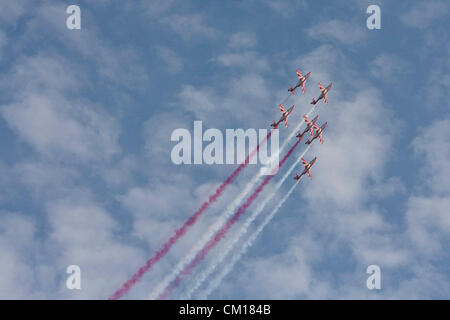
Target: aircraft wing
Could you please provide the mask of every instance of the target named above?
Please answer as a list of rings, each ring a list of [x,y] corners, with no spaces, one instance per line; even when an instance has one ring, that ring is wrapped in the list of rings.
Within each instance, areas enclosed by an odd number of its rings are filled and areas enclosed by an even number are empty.
[[[328,104],[328,101],[326,93],[324,96],[324,100],[325,104]]]
[[[284,113],[282,110],[284,118],[283,121],[285,122],[285,126],[288,127],[288,117],[292,111],[294,107],[294,105],[290,107],[288,111],[286,111],[283,107]],[[282,106],[283,105],[280,105],[280,109]]]
[[[306,166],[308,163],[304,158],[301,158],[303,164]]]
[[[296,72],[299,78],[299,79],[303,78],[303,77],[299,69],[297,69]]]
[[[283,105],[280,104],[280,110],[283,116],[285,116],[286,112],[285,107],[284,109]]]
[[[312,179],[312,175],[309,169],[307,172],[307,173],[310,179]]]
[[[319,82],[318,84],[319,88],[322,92],[322,94],[325,90],[325,89],[321,83]]]
[[[323,139],[322,133],[319,134],[319,139],[322,144],[323,144],[324,140]]]
[[[305,122],[308,126],[310,123],[310,121],[308,117],[306,116],[308,115],[304,115],[303,117],[305,121]]]

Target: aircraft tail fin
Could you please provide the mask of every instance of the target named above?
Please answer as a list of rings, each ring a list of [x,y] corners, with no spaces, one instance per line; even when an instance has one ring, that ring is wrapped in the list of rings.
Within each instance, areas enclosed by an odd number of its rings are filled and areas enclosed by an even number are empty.
[[[310,122],[310,121],[307,115],[305,115],[307,114],[303,115],[303,118],[306,124],[308,125]]]

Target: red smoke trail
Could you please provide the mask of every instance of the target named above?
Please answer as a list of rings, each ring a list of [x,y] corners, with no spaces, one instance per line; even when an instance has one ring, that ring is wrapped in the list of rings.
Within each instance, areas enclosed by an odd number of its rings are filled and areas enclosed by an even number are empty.
[[[283,106],[286,102],[287,104],[287,102],[290,98],[292,95],[293,94],[289,94],[281,103]]]
[[[209,206],[217,200],[227,187],[239,174],[247,165],[250,161],[257,153],[262,145],[269,139],[272,133],[272,129],[263,140],[258,145],[246,158],[244,162],[239,165],[237,169],[220,185],[213,195],[210,195],[208,201],[204,202],[200,208],[183,224],[183,226],[176,230],[174,235],[166,241],[153,257],[146,261],[145,265],[140,268],[133,276],[122,285],[122,287],[112,294],[109,298],[109,300],[115,300],[119,299],[131,289],[133,285],[137,283],[144,274],[151,269],[154,264],[158,262],[161,258],[165,256],[170,249],[187,231],[198,219],[206,210]]]
[[[169,294],[183,281],[185,277],[189,275],[192,271],[204,258],[220,241],[226,234],[232,226],[253,202],[264,188],[270,181],[275,175],[268,175],[265,179],[251,195],[246,201],[245,203],[241,205],[235,213],[227,222],[216,234],[213,239],[210,240],[195,257],[190,264],[185,267],[179,276],[175,279],[173,283],[167,287],[163,293],[157,299],[166,299]],[[291,148],[284,157],[279,163],[280,168],[289,157],[297,146],[301,140],[297,140],[297,142]]]

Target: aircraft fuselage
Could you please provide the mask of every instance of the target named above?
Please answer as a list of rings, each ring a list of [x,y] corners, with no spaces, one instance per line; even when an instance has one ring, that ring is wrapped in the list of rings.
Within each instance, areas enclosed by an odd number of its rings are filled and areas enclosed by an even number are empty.
[[[316,105],[321,99],[325,99],[324,98],[328,93],[331,88],[332,84],[329,84],[325,89],[320,95],[317,99],[316,101],[314,98],[312,104]]]

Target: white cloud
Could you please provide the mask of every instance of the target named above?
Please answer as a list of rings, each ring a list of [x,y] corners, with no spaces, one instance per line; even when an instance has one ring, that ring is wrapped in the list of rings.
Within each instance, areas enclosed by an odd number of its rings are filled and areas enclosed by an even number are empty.
[[[160,245],[166,241],[173,234],[174,230],[183,224],[185,219],[193,213],[196,209],[193,204],[193,200],[190,188],[179,188],[179,183],[171,183],[160,181],[157,187],[134,187],[130,189],[124,195],[118,196],[122,206],[134,217],[133,230],[133,234],[137,237],[146,241],[156,251]],[[190,241],[183,238],[183,242]],[[187,238],[189,240],[190,234]]]
[[[142,262],[143,258],[140,251],[133,247],[122,243],[115,238],[114,234],[119,228],[117,222],[113,220],[108,212],[88,199],[80,201],[77,195],[73,195],[74,199],[65,199],[48,204],[48,212],[51,230],[49,237],[49,241],[54,248],[55,255],[53,259],[55,271],[64,272],[67,266],[75,264],[81,267],[82,290],[66,290],[65,281],[59,281],[57,296],[61,298],[77,298],[104,299],[117,288],[120,282],[137,269],[137,263]]]
[[[144,0],[139,4],[144,7],[146,11],[149,15],[152,18],[161,16],[167,13],[172,7],[175,2],[175,0],[154,0],[149,2]]]
[[[373,186],[372,196],[377,197],[383,198],[391,196],[395,194],[402,194],[406,193],[407,189],[405,185],[401,180],[399,177],[397,177],[393,176],[386,179],[386,181],[382,182],[378,182],[377,184]]]
[[[1,186],[9,186],[4,193],[9,196],[0,200],[12,202],[37,219],[28,219],[18,213],[12,214],[20,222],[12,222],[8,213],[0,213],[0,252],[5,260],[0,267],[0,297],[5,298],[87,298],[104,299],[145,261],[136,244],[127,245],[118,240],[117,232],[123,232],[122,227],[112,218],[112,214],[94,201],[90,190],[102,190],[93,184],[124,187],[130,183],[130,172],[134,167],[134,157],[122,157],[118,140],[121,130],[118,117],[112,115],[119,103],[102,106],[96,90],[111,89],[112,99],[140,85],[149,84],[136,52],[128,48],[115,48],[100,37],[93,18],[87,32],[68,32],[65,23],[65,5],[46,2],[32,6],[33,14],[23,21],[23,32],[16,30],[14,50],[20,49],[0,81],[3,96],[0,114],[13,133],[15,147],[19,150],[12,165],[0,164],[0,173],[8,172],[0,180]],[[65,271],[68,264],[79,264],[82,268],[82,291],[68,291],[65,286]],[[31,57],[25,48],[31,43],[44,44],[33,48]],[[11,19],[6,19],[2,10],[0,23],[16,23]],[[8,9],[20,1],[8,1]],[[85,18],[90,16],[87,8],[82,10]],[[26,149],[22,141],[31,147]],[[64,57],[57,52],[64,52]]]
[[[87,82],[86,76],[67,59],[56,55],[40,54],[30,57],[19,57],[16,64],[13,67],[8,76],[1,80],[1,84],[4,89],[10,89],[10,94],[19,99],[25,99],[29,93],[50,92],[69,94],[74,89],[80,89],[83,83]],[[12,88],[18,88],[21,90],[12,90]]]
[[[92,110],[92,106],[84,106],[71,103],[61,96],[55,95],[51,98],[37,94],[30,94],[25,99],[9,105],[3,106],[2,114],[12,129],[16,131],[22,139],[31,145],[37,151],[46,157],[64,158],[68,159],[74,156],[80,161],[93,160],[99,161],[107,159],[119,151],[117,143],[118,128],[114,121],[109,117]]]
[[[17,0],[13,1],[3,1],[2,5],[2,9],[0,12],[0,23],[5,24],[15,24],[17,21],[25,12],[30,3],[25,0]]]
[[[448,274],[443,273],[442,271],[431,264],[425,263],[419,263],[410,265],[410,269],[408,271],[412,273],[412,276],[402,281],[396,290],[389,290],[389,298],[394,299],[432,299],[437,298],[441,299],[450,296],[450,282],[448,278]]]
[[[325,142],[323,146],[312,148],[318,157],[318,169],[314,180],[309,187],[307,192],[311,199],[319,197],[326,197],[334,206],[352,207],[363,202],[370,195],[365,192],[369,181],[381,175],[384,162],[388,159],[391,138],[388,133],[390,129],[384,121],[383,105],[375,90],[371,89],[358,92],[354,100],[337,102],[330,91],[330,105],[339,105],[338,109],[334,109],[321,113],[319,120],[324,117],[321,121],[329,120],[329,124],[324,136]]]
[[[214,39],[219,35],[218,31],[213,28],[208,26],[204,23],[204,19],[202,15],[198,14],[183,15],[177,14],[172,15],[168,16],[161,19],[161,22],[169,26],[174,32],[178,34],[186,40],[190,40],[194,38],[199,37],[209,39]]]
[[[14,101],[2,107],[1,114],[13,130],[18,133],[21,138],[32,146],[37,151],[46,157],[63,158],[67,159],[74,156],[80,161],[93,160],[104,160],[115,154],[120,150],[117,141],[120,131],[118,125],[114,119],[103,111],[101,107],[86,101],[79,100],[72,96],[74,88],[80,90],[85,82],[83,76],[72,63],[65,59],[55,56],[51,58],[40,55],[34,57],[21,59],[9,76],[7,81],[3,80],[3,88],[16,88],[12,92]]]
[[[172,50],[166,47],[159,46],[156,49],[158,57],[164,62],[167,72],[171,74],[175,74],[181,71],[183,67],[183,63],[180,57]]]
[[[228,45],[230,48],[235,49],[247,49],[255,47],[257,45],[257,41],[256,36],[254,33],[246,32],[238,32],[233,34],[232,34],[229,40]]]
[[[422,170],[420,171],[421,185],[417,190],[418,194],[411,196],[407,203],[407,210],[406,217],[408,224],[408,235],[412,242],[418,247],[417,255],[432,258],[444,249],[450,238],[450,217],[449,213],[450,203],[450,184],[448,180],[450,173],[450,164],[448,160],[450,156],[450,119],[446,118],[434,122],[422,130],[419,134],[413,141],[413,147],[417,157],[422,163]]]
[[[39,42],[46,40],[42,35],[50,34],[55,41],[62,45],[70,51],[82,55],[87,61],[95,65],[94,71],[105,81],[129,90],[139,90],[148,89],[149,79],[148,74],[141,64],[141,58],[137,51],[125,45],[118,47],[107,42],[102,36],[96,23],[98,20],[93,17],[89,20],[89,31],[86,33],[82,26],[81,32],[74,32],[66,27],[66,14],[61,14],[61,12],[65,13],[66,7],[63,3],[53,3],[47,2],[42,5],[36,7],[32,19],[28,20],[26,24],[27,32],[21,40],[25,42],[32,40]],[[87,8],[83,10],[83,16],[87,19],[92,14]]]
[[[448,4],[442,1],[438,0],[431,0],[429,1],[421,1],[413,4],[410,9],[400,17],[401,21],[406,25],[413,28],[424,29],[437,20],[443,16],[448,12]]]
[[[446,49],[443,53],[444,58],[442,59],[438,58],[433,61],[435,63],[436,67],[431,70],[428,76],[424,81],[424,91],[425,99],[426,106],[430,108],[435,109],[442,107],[449,107],[450,103],[447,97],[447,92],[450,91],[450,62],[446,58],[450,53],[450,45],[448,45]]]
[[[416,155],[419,160],[423,161],[423,166],[421,172],[425,186],[432,190],[434,195],[450,194],[450,182],[448,178],[450,175],[450,164],[448,160],[450,159],[450,119],[444,118],[444,119],[435,121],[432,124],[421,130],[420,134],[414,139],[412,144]]]
[[[364,36],[364,32],[365,24],[359,24],[359,25],[345,21],[339,20],[329,20],[331,21],[322,22],[307,29],[308,36],[317,40],[323,40],[321,39],[332,40],[336,40],[346,45],[352,45],[357,43],[363,40]]]
[[[17,183],[19,183],[29,189],[36,200],[47,199],[54,199],[66,195],[71,192],[71,188],[80,180],[80,174],[73,168],[44,161],[37,161],[29,160],[17,163],[10,170],[10,175],[13,175]]]
[[[291,247],[280,255],[274,255],[269,258],[262,258],[256,259],[246,264],[246,273],[239,280],[246,288],[247,294],[253,297],[263,297],[266,299],[294,299],[312,290],[311,278],[312,272],[311,267],[308,263],[308,255],[303,247],[296,246],[295,248]],[[281,265],[278,261],[285,261]],[[270,276],[268,276],[268,270],[270,270]]]
[[[261,128],[263,123],[271,123],[267,118],[267,112],[278,118],[279,112],[276,108],[276,104],[270,101],[276,101],[271,96],[268,84],[263,76],[256,70],[242,74],[238,77],[224,81],[220,81],[220,84],[213,89],[207,86],[203,87],[195,87],[191,85],[184,85],[179,96],[180,101],[179,105],[186,110],[193,113],[196,120],[204,120],[204,126],[219,128],[224,127],[229,128],[229,124],[233,123],[242,127],[245,123],[246,128]]]
[[[179,188],[177,184],[162,184],[158,188],[146,189],[135,187],[127,191],[126,195],[122,196],[121,199],[124,206],[135,215],[148,216],[151,211],[155,218],[156,219],[165,220],[169,220],[180,215],[186,208],[186,204],[190,199],[190,191],[186,188]],[[185,216],[184,212],[181,216]]]
[[[260,57],[256,52],[250,51],[244,51],[246,52],[234,53],[227,53],[221,54],[216,58],[217,62],[227,67],[235,67],[246,68],[252,70],[256,70],[260,72],[269,70],[269,65],[268,61],[264,57]]]
[[[450,217],[449,213],[450,203],[450,198],[448,195],[444,197],[430,196],[432,197],[418,196],[411,197],[408,202],[408,209],[406,215],[408,226],[408,233],[412,241],[420,251],[419,255],[426,256],[434,256],[443,250],[450,239]]]
[[[382,53],[375,58],[370,64],[370,71],[373,76],[384,81],[392,81],[404,74],[408,72],[408,64],[403,60],[392,54]]]
[[[0,212],[0,250],[2,257],[2,262],[0,265],[0,298],[5,299],[23,299],[30,296],[34,280],[33,266],[30,263],[28,256],[35,249],[33,244],[35,229],[30,219],[16,212],[12,213]]]
[[[307,1],[289,0],[264,0],[264,2],[268,7],[276,12],[286,18],[294,16],[299,9],[303,9],[307,7],[308,5]]]
[[[191,85],[184,85],[180,93],[181,106],[193,112],[199,120],[204,119],[206,114],[213,112],[216,105],[216,98],[214,92],[210,89],[206,88],[198,90]]]
[[[180,112],[172,111],[165,111],[155,115],[146,121],[143,127],[143,134],[145,141],[145,152],[146,160],[145,169],[149,176],[154,179],[155,177],[163,178],[167,176],[162,168],[166,168],[173,171],[177,167],[171,163],[171,149],[175,144],[170,140],[172,132],[176,129],[183,128],[190,130],[193,128],[193,120]],[[178,177],[174,171],[169,177],[172,178],[180,179],[180,183],[184,176]]]

